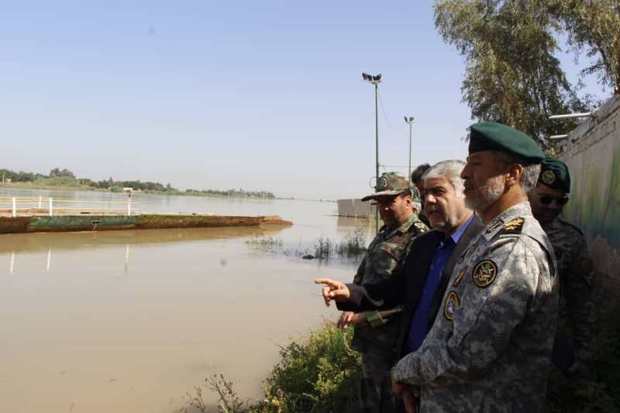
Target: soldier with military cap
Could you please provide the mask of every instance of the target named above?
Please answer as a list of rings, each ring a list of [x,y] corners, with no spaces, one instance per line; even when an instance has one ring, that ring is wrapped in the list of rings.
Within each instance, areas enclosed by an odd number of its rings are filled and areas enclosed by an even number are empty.
[[[419,220],[418,213],[420,206],[419,195],[416,188],[410,186],[408,179],[392,173],[385,173],[379,178],[375,188],[376,192],[363,198],[363,201],[374,201],[384,224],[370,244],[354,278],[354,283],[360,285],[373,283],[392,276],[400,262],[405,256],[411,240],[418,235],[427,231],[428,227]],[[400,308],[392,309],[388,308],[377,311],[372,311],[361,313],[343,312],[338,324],[342,327],[350,324],[354,325],[353,348],[362,353],[363,374],[360,392],[361,412],[386,413],[396,411],[396,405],[390,390],[389,372],[394,360],[392,350],[398,335]]]
[[[407,384],[417,389],[421,412],[537,412],[543,409],[557,316],[558,286],[551,244],[538,222],[533,216],[526,195],[536,184],[544,154],[530,137],[510,127],[495,122],[483,122],[470,126],[469,158],[461,176],[465,181],[466,202],[477,214],[486,226],[458,258],[449,281],[438,316],[421,346],[401,359],[391,371],[394,393],[404,392]]]
[[[567,375],[590,376],[589,366],[592,356],[592,342],[594,321],[594,307],[592,291],[593,271],[592,260],[583,233],[579,228],[559,217],[568,200],[571,187],[570,173],[566,164],[558,159],[546,158],[543,162],[537,186],[529,195],[533,213],[540,223],[551,241],[556,257],[560,282],[560,321],[553,354],[554,364]]]

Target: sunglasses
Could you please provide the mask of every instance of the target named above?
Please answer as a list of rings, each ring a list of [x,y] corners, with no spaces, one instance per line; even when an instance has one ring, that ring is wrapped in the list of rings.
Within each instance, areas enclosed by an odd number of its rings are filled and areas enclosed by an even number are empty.
[[[544,205],[548,205],[552,203],[554,200],[557,205],[561,206],[565,205],[568,202],[569,198],[565,196],[561,197],[557,197],[546,195],[544,195],[539,197],[539,199],[540,203]]]

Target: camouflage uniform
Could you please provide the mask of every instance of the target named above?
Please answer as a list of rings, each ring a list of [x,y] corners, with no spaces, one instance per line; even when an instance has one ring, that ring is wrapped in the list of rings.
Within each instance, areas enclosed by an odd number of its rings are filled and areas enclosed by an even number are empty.
[[[388,317],[382,317],[377,310],[364,313],[368,322],[355,327],[353,342],[353,348],[362,353],[363,373],[360,398],[363,412],[380,412],[384,413],[394,411],[394,402],[390,389],[389,372],[394,363],[393,348],[398,335],[400,313],[395,313]],[[369,245],[367,253],[360,265],[354,279],[354,284],[363,285],[391,277],[401,260],[405,256],[411,241],[414,237],[428,230],[427,226],[420,221],[416,214],[412,214],[409,220],[396,229],[391,229],[384,226]]]
[[[567,363],[557,366],[565,370],[586,370],[592,359],[591,341],[593,337],[594,317],[594,307],[592,291],[593,265],[583,234],[578,228],[560,218],[556,218],[548,224],[542,225],[552,244],[556,258],[560,283],[560,298],[559,327],[555,352],[559,352],[558,357]],[[562,344],[567,344],[570,348],[562,348]]]
[[[392,380],[418,386],[422,413],[437,412],[535,412],[543,410],[546,385],[557,317],[559,286],[550,242],[531,212],[529,203],[523,202],[504,211],[493,219],[458,259],[444,295],[442,307],[431,330],[420,348],[401,359],[392,370]]]

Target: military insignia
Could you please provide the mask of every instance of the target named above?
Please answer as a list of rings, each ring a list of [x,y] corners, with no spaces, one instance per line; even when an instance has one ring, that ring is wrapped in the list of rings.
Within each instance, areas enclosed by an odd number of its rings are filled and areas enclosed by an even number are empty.
[[[460,271],[456,278],[455,279],[452,285],[453,287],[457,287],[459,285],[463,278],[465,273],[464,271]]]
[[[551,170],[545,170],[541,175],[541,180],[544,184],[549,185],[553,185],[556,179],[556,177],[555,173]]]
[[[496,278],[497,272],[497,266],[491,259],[486,259],[481,261],[475,266],[473,270],[472,277],[474,284],[480,288],[485,288],[492,284]]]
[[[444,316],[447,320],[451,321],[453,320],[455,311],[460,307],[460,299],[455,291],[450,291],[447,296],[445,301],[444,310]]]
[[[502,234],[516,234],[521,233],[523,225],[525,220],[522,217],[518,217],[511,220],[504,224],[503,228],[502,229]]]
[[[378,178],[376,185],[376,191],[378,191],[382,190],[387,187],[388,183],[387,179],[386,178],[382,176],[383,177]]]
[[[419,233],[423,233],[427,231],[428,230],[427,226],[423,223],[418,221],[419,222],[415,222],[414,225],[416,229]]]

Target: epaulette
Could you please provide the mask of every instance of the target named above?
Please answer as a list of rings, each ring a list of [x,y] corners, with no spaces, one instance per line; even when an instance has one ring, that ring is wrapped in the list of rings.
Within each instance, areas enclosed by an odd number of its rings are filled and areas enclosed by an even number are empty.
[[[577,226],[559,217],[557,218],[559,222],[568,226],[576,230],[580,235],[584,236],[584,234],[582,230]]]
[[[525,220],[522,216],[511,220],[505,223],[499,233],[500,235],[509,234],[521,234]]]
[[[423,233],[428,231],[428,227],[422,222],[421,221],[417,221],[413,223],[413,225],[417,231],[419,233]]]

